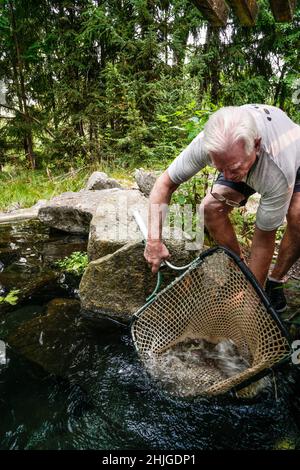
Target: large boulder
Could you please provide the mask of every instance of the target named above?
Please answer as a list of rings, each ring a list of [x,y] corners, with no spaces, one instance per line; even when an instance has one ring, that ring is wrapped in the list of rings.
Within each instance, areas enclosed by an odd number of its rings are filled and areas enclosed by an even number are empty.
[[[37,219],[40,208],[47,204],[47,200],[39,200],[36,204],[31,207],[27,208],[20,209],[18,203],[11,205],[8,212],[0,213],[0,224],[5,224],[25,221],[26,220]]]
[[[27,273],[24,269],[16,270],[5,270],[0,273],[0,295],[6,296],[12,291],[17,290],[16,299],[16,304],[23,304],[29,301],[34,303],[35,301],[42,302],[48,300],[56,295],[66,295],[66,291],[64,287],[60,285],[59,274],[51,270],[46,268],[38,272],[32,271],[29,267]],[[10,311],[15,309],[15,305],[12,305],[7,302],[2,302],[0,305],[0,316]]]
[[[111,357],[111,352],[106,351],[109,347],[114,353],[114,357],[118,362],[118,356],[114,345],[118,344],[121,335],[125,328],[115,322],[104,319],[95,321],[85,317],[80,311],[80,304],[77,300],[56,298],[48,304],[46,314],[42,313],[29,320],[22,321],[17,328],[12,324],[13,330],[9,332],[5,340],[9,344],[8,353],[12,350],[31,362],[37,364],[47,372],[67,379],[71,385],[77,385],[81,388],[75,392],[86,390],[92,400],[93,393],[99,394],[99,387],[94,385],[102,381],[107,367],[106,358]],[[37,367],[33,371],[38,372]]]
[[[93,172],[91,176],[89,178],[85,188],[87,190],[98,190],[116,188],[121,188],[121,187],[120,183],[116,180],[111,178],[109,178],[107,174],[103,172]]]
[[[148,197],[150,194],[159,173],[151,171],[147,171],[142,168],[135,170],[135,175],[134,173],[135,180],[140,190],[144,195]]]
[[[88,190],[77,192],[66,192],[52,199],[43,207],[39,210],[38,217],[43,223],[60,230],[72,233],[89,233],[90,223],[99,205],[105,204],[105,201],[115,193],[123,192],[123,189],[114,188],[95,191]]]
[[[106,192],[105,197],[103,197],[101,203],[98,207],[90,225],[90,231],[88,247],[88,255],[91,260],[97,259],[114,252],[129,242],[139,241],[143,238],[132,215],[136,209],[145,221],[147,220],[148,199],[137,190],[132,189],[130,190],[119,190],[112,192]]]
[[[75,350],[78,356],[82,347],[80,340],[83,334],[82,329],[78,328],[80,305],[79,301],[67,299],[54,299],[48,305],[47,314],[33,319],[20,325],[8,338],[8,344],[15,350],[29,360],[38,364],[50,373],[65,377],[68,375],[75,360]],[[80,344],[80,348],[78,351],[78,344]]]
[[[144,246],[140,241],[136,243],[129,243],[115,252],[89,263],[80,283],[80,296],[83,309],[91,311],[97,314],[108,316],[115,319],[129,322],[131,317],[145,302],[146,298],[154,289],[157,280],[156,275],[152,274],[150,269],[143,256]],[[185,251],[183,241],[168,241],[168,247],[172,255],[172,262],[182,266],[193,260],[198,253],[194,251]],[[165,276],[165,285],[172,281],[177,274],[166,269]]]

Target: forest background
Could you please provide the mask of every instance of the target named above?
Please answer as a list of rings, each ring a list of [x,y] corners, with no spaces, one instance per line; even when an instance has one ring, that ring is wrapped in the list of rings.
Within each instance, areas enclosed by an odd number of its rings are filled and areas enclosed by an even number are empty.
[[[0,180],[1,186],[0,209],[8,209],[12,205],[26,206],[43,197],[50,197],[64,190],[81,188],[88,175],[95,169],[107,170],[112,175],[123,177],[130,175],[135,166],[162,170],[197,135],[212,112],[222,106],[250,103],[266,103],[280,107],[300,124],[300,10],[299,1],[292,23],[275,23],[267,0],[258,0],[259,12],[255,28],[243,27],[233,14],[229,19],[226,28],[212,27],[190,0],[0,0]]]

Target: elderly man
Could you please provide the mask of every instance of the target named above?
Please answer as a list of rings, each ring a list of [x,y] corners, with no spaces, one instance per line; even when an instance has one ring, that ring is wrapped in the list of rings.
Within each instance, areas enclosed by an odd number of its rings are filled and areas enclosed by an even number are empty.
[[[249,263],[250,268],[263,287],[265,283],[274,251],[276,230],[287,218],[287,228],[281,243],[276,263],[266,283],[266,290],[275,309],[279,312],[285,311],[287,305],[282,286],[283,280],[289,269],[300,256],[300,126],[296,125],[283,111],[275,107],[264,105],[246,105],[238,107],[223,107],[211,116],[204,129],[172,163],[169,167],[158,179],[150,195],[150,206],[148,226],[148,238],[144,254],[154,273],[158,270],[161,261],[169,257],[169,253],[161,239],[160,215],[169,203],[172,194],[182,182],[186,181],[207,165],[214,166],[220,173],[210,193],[203,200],[206,227],[217,243],[229,248],[241,256],[241,251],[232,225],[229,218],[229,213],[234,207],[243,206],[251,194],[257,192],[262,195],[256,216],[256,223]]]

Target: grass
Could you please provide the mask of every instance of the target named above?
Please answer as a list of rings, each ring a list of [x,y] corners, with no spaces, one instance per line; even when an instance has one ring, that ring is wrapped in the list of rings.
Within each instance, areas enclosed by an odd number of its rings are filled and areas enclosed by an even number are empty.
[[[15,205],[21,208],[30,207],[36,203],[39,199],[49,199],[64,192],[71,191],[78,191],[84,188],[89,177],[93,171],[105,171],[111,177],[119,179],[123,182],[124,186],[128,186],[132,181],[132,177],[125,171],[100,167],[96,165],[95,166],[73,169],[69,171],[60,172],[59,170],[48,172],[45,170],[26,170],[12,166],[7,165],[0,174],[0,183],[1,187],[0,198],[0,211],[7,211]]]

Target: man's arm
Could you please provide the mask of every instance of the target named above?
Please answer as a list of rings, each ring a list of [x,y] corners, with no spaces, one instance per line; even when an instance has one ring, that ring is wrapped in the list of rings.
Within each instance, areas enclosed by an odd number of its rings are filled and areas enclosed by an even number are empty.
[[[256,226],[253,238],[251,250],[251,254],[249,263],[249,267],[260,283],[263,288],[265,281],[268,274],[269,267],[271,263],[274,251],[275,245],[275,238],[277,229],[270,231],[265,231],[260,229]]]
[[[149,201],[148,224],[148,237],[144,255],[148,263],[151,265],[153,274],[157,272],[162,260],[169,258],[170,255],[168,250],[162,241],[162,229],[163,223],[172,194],[180,184],[175,184],[170,178],[166,170],[157,180],[151,192]]]
[[[209,163],[209,160],[203,149],[203,130],[192,141],[176,158],[162,175],[157,180],[152,190],[150,197],[150,204],[148,222],[148,239],[144,255],[149,264],[151,264],[153,273],[158,271],[161,261],[170,257],[168,250],[162,242],[162,226],[172,194],[178,187],[182,183],[188,180]]]

